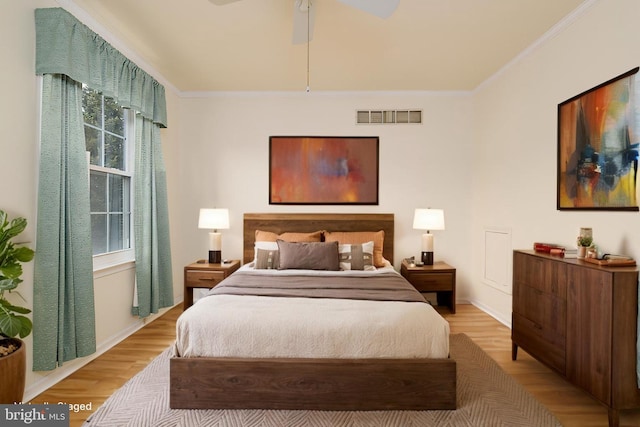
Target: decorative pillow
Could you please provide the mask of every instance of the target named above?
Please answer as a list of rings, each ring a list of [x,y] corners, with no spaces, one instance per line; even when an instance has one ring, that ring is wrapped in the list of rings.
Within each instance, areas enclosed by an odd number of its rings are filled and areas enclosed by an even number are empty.
[[[340,267],[343,270],[373,270],[377,269],[373,265],[373,253],[374,245],[373,241],[362,244],[351,244],[339,245]]]
[[[273,252],[279,254],[278,246],[276,242],[262,241],[256,241],[254,244],[254,268],[258,269],[277,268],[277,263],[279,259],[279,255],[277,256],[276,260],[276,264],[271,267],[267,266],[266,262],[268,258],[264,253]],[[260,263],[258,263],[258,257],[259,251],[262,251],[263,255]]]
[[[320,242],[322,235],[322,231],[319,231],[308,233],[286,232],[279,235],[275,233],[267,231],[257,230],[255,232],[255,241],[275,242],[279,239],[289,242]]]
[[[320,242],[289,242],[279,239],[277,242],[279,249],[279,269],[297,269],[320,270],[327,270],[336,271],[340,269],[338,249],[338,242],[332,242],[328,243]]]
[[[374,267],[384,267],[386,263],[383,255],[384,235],[384,231],[381,230],[376,232],[332,232],[324,231],[324,237],[326,242],[336,241],[343,245],[350,244],[362,244],[373,240],[374,246],[373,252],[374,260]]]
[[[278,269],[279,265],[279,249],[256,249],[255,264],[255,269]]]

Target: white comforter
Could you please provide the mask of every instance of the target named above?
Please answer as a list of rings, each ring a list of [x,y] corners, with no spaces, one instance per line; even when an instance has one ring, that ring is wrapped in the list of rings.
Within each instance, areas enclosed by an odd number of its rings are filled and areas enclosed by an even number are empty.
[[[429,304],[423,303],[311,298],[279,298],[255,296],[211,295],[200,299],[180,316],[177,323],[176,355],[184,357],[313,358],[447,358],[449,351],[449,324]],[[260,270],[269,275],[300,274],[300,270]],[[373,274],[394,269],[390,267],[366,273]],[[320,276],[332,273],[322,272],[308,272]],[[251,263],[241,269],[252,269]],[[351,274],[347,271],[340,273]]]

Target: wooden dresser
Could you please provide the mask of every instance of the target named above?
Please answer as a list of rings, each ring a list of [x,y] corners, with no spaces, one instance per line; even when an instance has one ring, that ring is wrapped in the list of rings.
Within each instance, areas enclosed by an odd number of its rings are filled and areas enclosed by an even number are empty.
[[[602,267],[576,259],[566,259],[525,250],[515,250],[513,263],[512,359],[516,360],[518,346],[523,349],[607,406],[610,426],[619,426],[619,410],[640,407],[640,393],[636,379],[636,340],[638,305],[638,271],[636,267]]]

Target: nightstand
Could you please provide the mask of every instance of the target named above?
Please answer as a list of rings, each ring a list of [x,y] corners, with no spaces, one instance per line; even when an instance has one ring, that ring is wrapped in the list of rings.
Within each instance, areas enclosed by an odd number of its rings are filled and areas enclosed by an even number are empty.
[[[222,264],[194,263],[184,267],[184,295],[183,310],[185,310],[193,304],[193,288],[199,288],[209,289],[214,287],[224,279],[229,276],[240,267],[240,260],[234,260],[230,262]]]
[[[449,306],[451,313],[455,315],[456,307],[455,303],[456,285],[456,269],[453,267],[443,262],[436,262],[432,265],[410,267],[405,260],[401,266],[401,275],[407,279],[419,292],[435,292],[437,295],[437,301],[438,305],[445,305]]]

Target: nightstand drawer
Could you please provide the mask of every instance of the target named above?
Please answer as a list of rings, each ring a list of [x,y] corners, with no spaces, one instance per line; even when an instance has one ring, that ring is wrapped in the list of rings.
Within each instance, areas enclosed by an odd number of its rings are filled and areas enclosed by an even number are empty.
[[[192,270],[186,272],[185,279],[185,286],[192,287],[213,287],[222,281],[225,277],[225,271],[204,271]]]
[[[186,310],[193,304],[193,288],[209,289],[216,286],[223,280],[234,272],[239,269],[241,264],[239,260],[233,260],[222,264],[213,264],[202,262],[193,263],[184,267],[184,294],[183,309]]]
[[[410,281],[415,288],[420,291],[452,291],[454,285],[453,274],[447,273],[424,273],[426,274],[412,272],[410,276]]]

